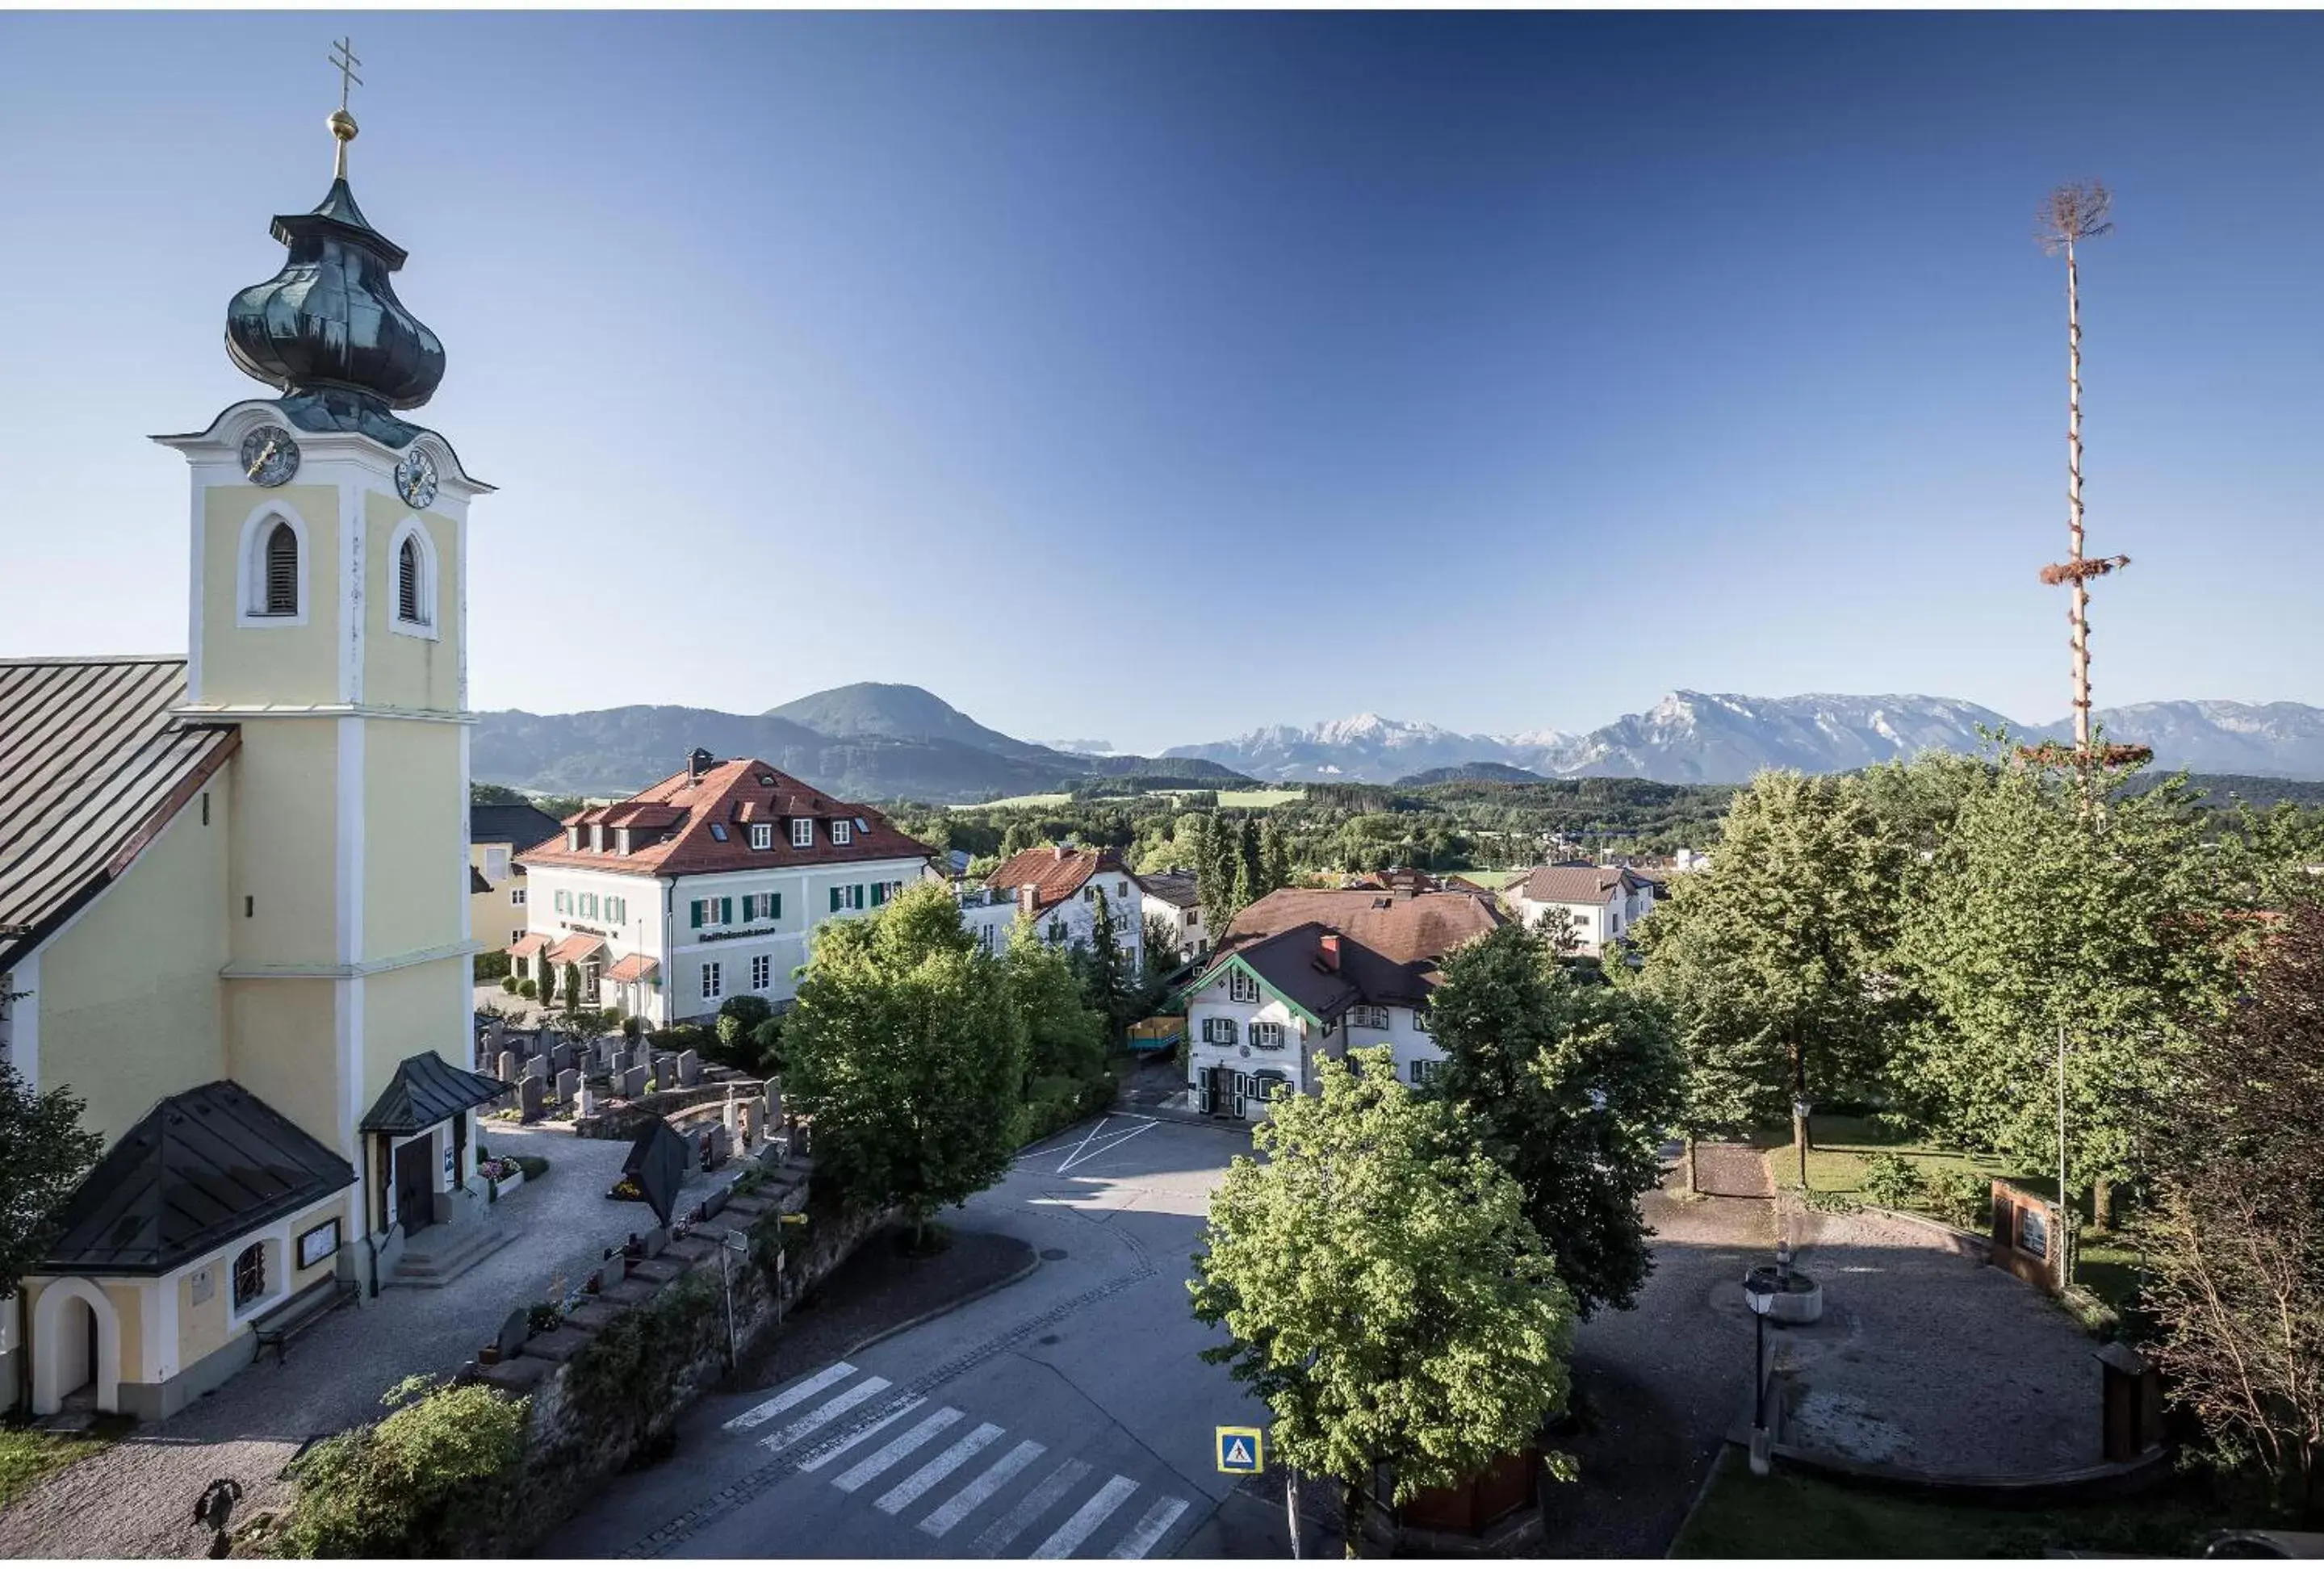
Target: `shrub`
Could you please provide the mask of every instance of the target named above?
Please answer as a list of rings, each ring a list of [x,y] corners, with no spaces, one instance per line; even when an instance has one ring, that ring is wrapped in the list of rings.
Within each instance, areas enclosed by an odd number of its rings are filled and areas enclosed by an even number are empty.
[[[475,955],[475,976],[480,982],[487,982],[504,978],[511,973],[512,959],[503,950],[492,950]]]
[[[532,1335],[543,1335],[553,1332],[562,1325],[563,1316],[561,1306],[556,1303],[541,1302],[530,1305],[527,1309],[527,1320],[528,1333]]]
[[[400,1407],[382,1420],[325,1439],[292,1464],[294,1496],[268,1548],[272,1555],[285,1557],[455,1557],[477,1551],[476,1537],[506,1513],[523,1450],[528,1401],[510,1401],[484,1385],[427,1387],[426,1380],[414,1379],[389,1392],[385,1402]]]
[[[622,1032],[626,1040],[633,1046],[640,1040],[646,1029],[647,1021],[642,1016],[632,1015],[622,1020]]]
[[[1885,1208],[1900,1209],[1910,1207],[1923,1190],[1923,1176],[1914,1162],[1886,1151],[1871,1155],[1865,1162],[1863,1189],[1873,1203]]]
[[[501,989],[504,994],[518,994],[520,983],[513,975],[503,975],[501,981]]]
[[[779,1018],[770,1018],[756,1027],[751,1034],[751,1044],[756,1054],[756,1061],[752,1070],[769,1076],[779,1076],[784,1070],[784,1057],[781,1047],[782,1025]]]
[[[521,980],[517,986],[517,992],[522,998],[529,1001],[537,999],[539,993],[537,982],[531,978],[528,977]]]
[[[1926,1171],[1922,1178],[1924,1201],[1929,1210],[1948,1223],[1966,1230],[1979,1230],[1987,1221],[1990,1197],[1990,1180],[1969,1171]]]
[[[520,1155],[515,1158],[515,1164],[529,1182],[544,1175],[549,1167],[549,1161],[544,1158],[530,1155]]]

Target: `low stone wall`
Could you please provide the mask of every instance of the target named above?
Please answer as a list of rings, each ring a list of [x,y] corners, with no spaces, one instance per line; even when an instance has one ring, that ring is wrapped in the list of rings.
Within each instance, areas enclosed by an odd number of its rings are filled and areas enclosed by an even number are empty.
[[[819,1284],[892,1215],[837,1211],[809,1203],[806,1168],[795,1165],[776,1171],[753,1193],[727,1198],[722,1211],[651,1259],[634,1263],[626,1280],[609,1276],[601,1293],[570,1311],[562,1328],[529,1339],[515,1359],[475,1368],[468,1376],[531,1401],[524,1474],[513,1506],[475,1549],[482,1556],[517,1556],[582,1504],[600,1480],[652,1456],[669,1442],[682,1412],[726,1374],[730,1352],[719,1243],[725,1231],[741,1231],[750,1241],[749,1253],[726,1253],[733,1290],[734,1341],[744,1358],[776,1326],[775,1249],[786,1250],[780,1291],[786,1309]],[[802,1226],[784,1226],[781,1214],[804,1207],[809,1220]]]
[[[628,1140],[635,1138],[645,1122],[655,1116],[669,1117],[693,1109],[723,1105],[731,1091],[737,1101],[762,1097],[768,1089],[764,1080],[732,1079],[721,1081],[706,1081],[689,1087],[655,1093],[610,1107],[597,1114],[575,1120],[574,1130],[577,1137],[604,1140]]]

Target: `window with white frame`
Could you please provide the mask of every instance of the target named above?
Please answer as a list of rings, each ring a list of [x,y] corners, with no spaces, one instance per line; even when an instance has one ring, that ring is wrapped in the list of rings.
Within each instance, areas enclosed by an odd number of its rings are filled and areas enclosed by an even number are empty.
[[[1426,1084],[1435,1076],[1442,1065],[1436,1059],[1415,1058],[1408,1064],[1408,1074],[1410,1082],[1416,1086]]]
[[[399,526],[390,539],[388,561],[394,583],[394,614],[391,624],[399,632],[432,636],[436,624],[436,580],[438,576],[433,539],[418,519],[412,517]]]
[[[511,854],[509,847],[498,845],[486,846],[484,854],[484,873],[490,881],[498,882],[505,879],[509,874]]]
[[[750,847],[754,850],[767,850],[772,847],[772,825],[765,823],[754,823],[750,827]]]
[[[847,845],[851,841],[852,824],[843,819],[835,819],[831,825],[831,832],[832,841],[835,845]]]
[[[716,962],[709,962],[703,964],[701,970],[701,996],[704,1001],[716,1001],[723,995],[722,965]]]
[[[1350,1010],[1349,1022],[1351,1028],[1364,1028],[1384,1029],[1389,1027],[1388,1011],[1385,1006],[1359,1004]]]
[[[811,847],[814,842],[814,822],[812,818],[800,817],[792,819],[790,839],[794,848]]]
[[[253,519],[244,538],[239,618],[244,622],[272,620],[289,624],[304,624],[306,613],[306,551],[303,527],[279,514]]]
[[[512,943],[519,941],[526,935],[526,929],[522,928],[512,929],[509,940]]]
[[[510,904],[514,907],[522,907],[526,905],[528,891],[523,885],[510,889]]]
[[[1211,1018],[1204,1020],[1203,1038],[1206,1043],[1230,1046],[1237,1044],[1238,1032],[1236,1021],[1229,1019]]]
[[[763,992],[771,984],[771,956],[768,955],[757,955],[751,959],[751,986],[753,991]]]
[[[1416,1032],[1424,1034],[1432,1033],[1429,1012],[1425,1007],[1416,1007],[1412,1010],[1413,1026]]]
[[[1278,1050],[1285,1044],[1285,1028],[1281,1023],[1261,1021],[1251,1024],[1251,1044],[1256,1048]]]
[[[1239,1003],[1258,1003],[1261,999],[1261,988],[1255,978],[1240,970],[1230,972],[1229,983],[1231,1001]]]

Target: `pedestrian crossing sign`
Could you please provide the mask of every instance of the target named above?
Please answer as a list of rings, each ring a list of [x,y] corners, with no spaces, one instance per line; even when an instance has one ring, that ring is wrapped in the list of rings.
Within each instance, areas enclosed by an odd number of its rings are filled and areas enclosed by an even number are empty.
[[[1228,1473],[1257,1474],[1264,1470],[1263,1435],[1258,1427],[1222,1426],[1216,1428],[1217,1470]]]

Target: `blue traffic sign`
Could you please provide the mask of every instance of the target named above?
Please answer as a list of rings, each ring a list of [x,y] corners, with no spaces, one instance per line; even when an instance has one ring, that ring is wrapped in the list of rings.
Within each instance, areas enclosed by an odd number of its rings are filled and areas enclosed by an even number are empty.
[[[1255,1427],[1222,1426],[1216,1428],[1216,1450],[1217,1470],[1227,1473],[1257,1474],[1264,1470],[1263,1439],[1261,1430]]]

